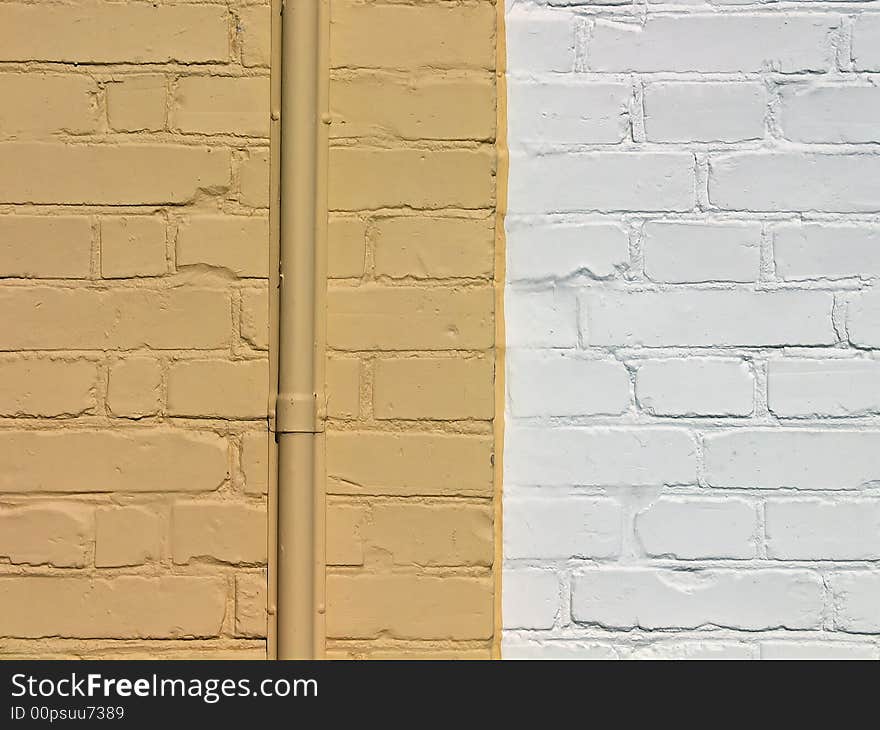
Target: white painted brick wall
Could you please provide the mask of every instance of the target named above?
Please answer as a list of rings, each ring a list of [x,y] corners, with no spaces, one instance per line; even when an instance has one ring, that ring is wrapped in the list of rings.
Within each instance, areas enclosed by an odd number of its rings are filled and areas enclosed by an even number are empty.
[[[801,0],[772,5],[731,0],[667,0],[633,5],[621,0],[507,0],[510,171],[507,227],[507,420],[504,459],[504,656],[520,658],[880,658],[880,3]]]

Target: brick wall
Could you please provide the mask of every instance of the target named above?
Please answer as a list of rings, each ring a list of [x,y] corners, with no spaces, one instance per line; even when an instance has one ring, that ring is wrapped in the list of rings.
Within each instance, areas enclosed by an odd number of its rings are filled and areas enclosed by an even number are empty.
[[[269,5],[243,0],[192,2],[0,2],[0,313],[0,656],[265,657],[267,455],[269,26]]]
[[[719,657],[877,657],[880,538],[878,394],[880,322],[880,158],[877,153],[880,100],[875,73],[880,71],[880,19],[873,4],[850,3],[593,5],[510,3],[507,14],[511,166],[508,235],[507,342],[509,352],[505,486],[504,656]]]

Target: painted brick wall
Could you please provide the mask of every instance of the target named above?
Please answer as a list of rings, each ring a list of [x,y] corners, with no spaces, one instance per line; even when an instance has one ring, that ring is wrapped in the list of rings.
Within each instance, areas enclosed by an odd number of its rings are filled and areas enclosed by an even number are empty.
[[[79,0],[68,2],[0,2],[0,440],[0,656],[264,657],[265,643],[268,342],[268,258],[269,8],[249,0],[126,2]]]
[[[507,343],[509,350],[504,518],[504,655],[511,657],[877,657],[880,541],[880,420],[880,280],[880,131],[880,17],[875,3],[583,4],[510,2],[507,9],[511,167],[508,228]]]

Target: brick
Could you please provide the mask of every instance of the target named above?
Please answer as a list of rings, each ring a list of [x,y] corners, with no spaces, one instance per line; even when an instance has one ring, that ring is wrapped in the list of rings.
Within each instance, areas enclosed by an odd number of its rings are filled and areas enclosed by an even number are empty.
[[[862,416],[880,413],[880,361],[870,360],[776,360],[769,362],[768,375],[768,406],[775,415],[782,417],[833,417]]]
[[[167,62],[196,63],[229,60],[228,11],[223,6],[184,4],[167,5],[113,3],[100,0],[88,0],[74,5],[23,4],[16,2],[4,3],[0,11],[0,61],[51,61],[77,63],[160,63]]]
[[[880,633],[880,620],[876,608],[880,599],[880,573],[865,571],[847,571],[831,575],[831,586],[835,610],[834,624],[836,629],[853,633]]]
[[[800,142],[835,143],[867,143],[877,141],[876,129],[880,121],[880,91],[874,86],[847,86],[799,84],[781,87],[780,96],[781,128],[785,138]]]
[[[329,208],[333,211],[350,211],[405,207],[421,209],[435,209],[451,207],[470,209],[490,208],[493,204],[495,191],[495,154],[491,149],[381,149],[358,147],[331,147],[329,158]],[[0,162],[4,158],[0,144]]]
[[[365,271],[366,243],[366,223],[362,219],[331,217],[328,226],[328,278],[361,278]]]
[[[791,211],[814,210],[833,212],[873,212],[880,209],[877,200],[880,195],[880,157],[861,155],[819,154],[792,152],[739,152],[710,157],[709,197],[713,205],[728,210],[771,211]]]
[[[575,19],[573,15],[532,7],[514,6],[507,15],[506,23],[507,67],[510,72],[573,71],[575,58]]]
[[[752,559],[756,557],[757,513],[754,505],[744,500],[734,499],[703,499],[691,496],[681,497],[663,497],[652,503],[638,514],[636,520],[636,535],[646,554],[652,557],[668,557],[685,560],[702,559]]]
[[[375,274],[398,278],[413,277],[421,279],[439,279],[459,277],[476,278],[490,278],[494,268],[494,224],[490,218],[474,219],[452,218],[409,217],[381,219],[377,222],[375,236]]]
[[[781,488],[806,489],[855,489],[868,486],[880,478],[880,464],[875,457],[880,444],[880,432],[844,430],[773,429],[767,430],[750,429],[707,434],[704,438],[706,482],[713,487],[776,489]]]
[[[366,285],[355,288],[330,288],[327,299],[327,343],[332,348],[343,350],[411,350],[486,349],[492,346],[494,338],[492,313],[494,308],[492,287],[464,289],[423,289],[412,287],[390,287]]]
[[[142,565],[162,558],[163,523],[158,513],[148,508],[134,506],[130,507],[111,507],[97,510],[96,519],[95,567],[116,567]]]
[[[647,222],[643,228],[642,241],[645,270],[647,276],[654,281],[676,283],[727,281],[734,282],[753,282],[757,280],[760,267],[761,226],[757,224],[719,223],[681,223],[670,221]]]
[[[682,430],[670,428],[606,428],[569,427],[539,428],[511,425],[506,429],[505,446],[505,469],[509,484],[559,486],[622,486],[692,484],[696,482],[696,447],[690,435]]]
[[[840,22],[838,15],[800,14],[787,12],[783,15],[775,14],[654,15],[641,22],[618,22],[596,21],[588,43],[588,70],[618,72],[756,72],[770,70],[786,73],[830,70],[834,59],[833,34]]]
[[[91,509],[84,505],[52,503],[0,507],[0,556],[13,565],[49,565],[61,568],[84,567],[87,563],[93,540],[93,525]]]
[[[765,507],[765,525],[768,557],[778,559],[811,560],[875,560],[880,558],[880,501],[873,499],[854,499],[840,500],[806,499],[802,500],[768,500]]]
[[[585,570],[574,576],[572,587],[572,613],[574,621],[595,624],[607,628],[633,628],[656,629],[717,627],[750,631],[766,629],[812,629],[821,627],[823,608],[823,583],[818,573],[800,570],[761,570],[739,571],[702,570],[689,572],[633,568],[594,568]]]
[[[262,148],[250,148],[239,169],[240,202],[244,205],[256,208],[268,208],[270,201],[270,162],[268,149]]]
[[[229,296],[221,291],[188,288],[167,290],[131,289],[114,289],[98,290],[31,287],[0,291],[0,306],[9,325],[0,332],[0,351],[65,349],[92,350],[153,348],[158,349],[213,349],[227,346],[230,338],[231,324]]]
[[[359,360],[350,358],[328,358],[326,366],[326,385],[327,411],[329,416],[335,418],[357,418],[360,413],[360,387],[361,379],[360,372],[361,368]]]
[[[562,144],[619,143],[628,135],[630,124],[628,111],[633,95],[632,86],[627,83],[600,83],[562,77],[539,81],[511,79],[508,86],[509,100],[509,137],[515,144],[530,143]]]
[[[870,14],[868,15],[860,15],[853,26],[852,45],[851,55],[855,69],[862,70],[880,71],[880,50],[878,50],[878,39],[880,39],[880,17]]]
[[[526,568],[505,568],[503,578],[503,593],[502,591],[504,629],[551,629],[555,623],[561,600],[559,579],[555,571]]]
[[[492,652],[490,647],[473,648],[467,643],[453,643],[447,647],[438,645],[434,643],[426,643],[407,645],[399,645],[389,648],[371,642],[362,647],[330,648],[325,653],[326,659],[386,660],[487,660],[492,659]]]
[[[268,493],[269,470],[269,436],[267,432],[249,433],[242,436],[241,459],[241,466],[244,478],[244,490],[247,494],[258,495]]]
[[[636,378],[636,394],[638,405],[651,415],[680,416],[746,416],[753,413],[755,398],[755,386],[754,377],[747,363],[737,360],[680,358],[672,360],[643,361],[639,365]]]
[[[269,293],[267,288],[260,289],[243,289],[241,304],[241,335],[247,343],[256,349],[263,350],[269,350]]]
[[[373,386],[373,404],[374,416],[379,419],[426,419],[441,420],[472,419],[491,420],[494,414],[494,362],[490,359],[457,359],[438,359],[416,358],[398,359],[380,359],[376,362]]]
[[[880,227],[866,224],[853,226],[829,225],[824,224],[795,224],[778,226],[774,231],[773,248],[776,274],[784,280],[793,281],[820,279],[837,279],[853,277],[880,277]]]
[[[107,99],[108,119],[112,129],[125,132],[154,131],[164,130],[166,126],[168,89],[166,77],[159,75],[138,75],[122,78],[107,85],[106,89]]]
[[[880,346],[880,288],[862,291],[852,296],[848,304],[847,313],[847,330],[850,342],[859,347],[873,348]]]
[[[248,573],[237,575],[235,581],[236,588],[235,599],[235,630],[236,636],[262,638],[267,635],[268,616],[267,611],[267,592],[268,586],[266,574],[254,574]]]
[[[189,202],[202,190],[228,187],[230,178],[230,158],[228,150],[166,144],[74,144],[30,142],[0,142],[0,203],[142,205]],[[22,169],[30,170],[28,175],[19,174]]]
[[[659,142],[735,142],[762,139],[764,135],[764,120],[767,106],[765,87],[759,83],[732,83],[728,81],[719,83],[705,82],[666,82],[647,84],[644,91],[645,132],[647,140]]]
[[[115,416],[140,417],[157,414],[161,408],[162,398],[162,386],[161,365],[156,359],[144,357],[136,357],[119,361],[111,365],[107,396],[107,403],[110,410]]]
[[[93,79],[87,76],[48,74],[30,72],[26,74],[18,73],[0,73],[0,96],[5,100],[0,113],[0,127],[5,135],[25,135],[29,136],[66,132],[73,134],[96,132],[98,127],[99,111],[97,100],[98,88]]]
[[[39,416],[52,417],[68,415],[79,415],[94,410],[97,373],[96,363],[92,361],[76,361],[48,359],[0,359],[0,415],[9,417],[24,416]]]
[[[538,156],[529,156],[513,151],[510,156],[512,173],[509,185],[509,208],[514,213],[540,213],[594,211],[687,211],[695,206],[694,158],[691,154],[678,152],[581,152],[549,153]],[[533,185],[535,180],[544,181],[540,186]]]
[[[627,658],[641,660],[738,660],[754,658],[754,651],[748,644],[739,642],[718,642],[700,641],[696,642],[676,641],[665,641],[636,646]]]
[[[6,577],[0,578],[0,635],[8,637],[33,638],[61,636],[73,638],[207,638],[219,635],[226,608],[226,578],[183,576],[144,577],[140,576],[115,576],[111,579],[83,577]]]
[[[508,289],[505,294],[505,311],[507,323],[506,337],[508,347],[561,348],[575,348],[578,344],[578,305],[575,290],[555,287],[549,291],[525,291],[514,289]]]
[[[508,407],[513,417],[559,417],[563,416],[616,415],[626,411],[630,404],[630,380],[626,368],[618,361],[586,359],[573,353],[550,350],[527,351],[513,350],[507,356],[507,375]]]
[[[360,504],[355,505],[339,503],[331,499],[328,503],[326,517],[326,560],[328,565],[342,565],[359,566],[364,564],[364,538],[365,524],[369,517],[369,508]]]
[[[171,541],[174,564],[188,564],[194,559],[208,558],[231,564],[265,564],[267,560],[267,539],[268,521],[265,507],[231,502],[192,501],[175,503],[173,510]]]
[[[405,575],[345,575],[329,574],[327,578],[327,635],[334,638],[372,638],[381,635],[401,639],[489,639],[493,630],[491,579],[453,576]]]
[[[330,109],[333,120],[330,130],[331,138],[355,138],[388,137],[411,140],[434,139],[493,140],[495,128],[495,97],[493,80],[489,76],[449,77],[431,74],[413,79],[403,79],[381,75],[359,74],[355,76],[332,79],[330,85]]]
[[[92,233],[89,218],[84,216],[32,216],[4,215],[0,220],[0,277],[33,278],[86,278],[90,275],[91,261]]]
[[[54,493],[141,492],[198,492],[216,490],[228,477],[226,441],[216,435],[167,429],[140,428],[110,431],[67,430],[25,431],[0,431],[0,493],[50,492]]]
[[[536,659],[545,660],[549,659],[564,660],[606,660],[619,658],[617,653],[613,647],[597,643],[565,640],[549,641],[543,641],[518,639],[503,638],[502,658],[507,659],[532,660]]]
[[[271,14],[269,5],[255,5],[239,9],[239,20],[238,27],[241,46],[242,64],[247,67],[269,67],[271,59]]]
[[[586,342],[600,346],[617,345],[654,347],[687,346],[695,347],[722,346],[830,345],[838,340],[831,319],[832,297],[823,291],[799,291],[757,292],[742,290],[672,290],[663,292],[606,291],[587,294],[582,311],[582,325]]]
[[[232,361],[196,360],[173,362],[170,367],[168,377],[168,414],[177,416],[235,418],[261,418],[267,415],[269,380],[268,362],[264,360]]]
[[[328,481],[327,491],[331,494],[441,495],[490,496],[492,492],[492,439],[484,436],[425,433],[390,433],[355,431],[338,432],[332,431],[327,433],[326,462]]]
[[[330,49],[330,68],[348,67],[357,68],[475,68],[494,69],[494,47],[488,40],[493,37],[495,24],[494,8],[487,5],[438,6],[378,5],[361,5],[350,2],[333,3],[330,14],[333,42]]]
[[[877,647],[872,644],[863,644],[849,643],[827,641],[772,641],[760,643],[761,659],[776,660],[840,660],[845,659],[854,660],[877,659]]]
[[[101,273],[104,278],[120,278],[142,276],[160,276],[167,272],[166,251],[166,227],[164,218],[156,216],[104,217],[100,223],[101,239]]]
[[[549,498],[528,498],[509,496],[504,499],[504,555],[506,559],[542,559],[557,560],[573,558],[609,558],[620,554],[623,519],[623,514],[620,504],[614,500],[603,498],[564,496]]]
[[[510,281],[551,279],[562,280],[582,275],[599,279],[611,277],[628,262],[628,241],[626,233],[620,226],[600,224],[546,224],[530,222],[526,225],[518,225],[508,219],[507,226],[507,276]]]
[[[267,76],[255,77],[190,76],[178,79],[173,97],[170,121],[171,128],[178,131],[205,134],[233,134],[256,137],[269,137],[270,80]]]
[[[177,240],[177,266],[202,265],[226,269],[240,277],[269,277],[269,221],[267,216],[198,216],[186,219],[179,225]]]

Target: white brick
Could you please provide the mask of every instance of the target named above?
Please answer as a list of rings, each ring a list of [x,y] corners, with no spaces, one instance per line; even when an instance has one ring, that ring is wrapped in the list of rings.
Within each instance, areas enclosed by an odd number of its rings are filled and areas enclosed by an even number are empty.
[[[792,489],[857,489],[880,481],[880,431],[781,429],[772,429],[738,430],[705,435],[704,443],[706,480],[710,486],[731,488]]]
[[[685,560],[721,558],[750,559],[756,557],[756,545],[757,515],[755,507],[747,501],[736,499],[705,499],[689,496],[661,498],[639,513],[636,520],[636,533],[646,553],[653,557],[669,556]]]
[[[772,641],[761,643],[761,658],[769,660],[857,660],[876,659],[878,651],[875,645],[866,643],[862,644],[831,641]]]
[[[737,282],[754,282],[757,278],[760,266],[761,226],[756,224],[724,223],[682,223],[671,221],[646,222],[643,231],[643,248],[645,260],[645,272],[653,281],[675,283],[724,281]]]
[[[578,341],[577,324],[577,300],[574,290],[555,288],[551,291],[531,292],[508,289],[505,294],[505,303],[507,326],[506,338],[508,347],[545,347],[572,348],[576,346]]]
[[[850,342],[857,346],[872,348],[880,347],[880,287],[854,295],[849,301],[847,313],[847,326]]]
[[[657,347],[682,346],[760,346],[833,344],[837,339],[831,320],[832,295],[818,291],[792,291],[766,292],[715,290],[644,292],[616,290],[591,292],[585,297],[581,312],[584,340],[593,345],[619,345]]]
[[[800,142],[851,143],[877,142],[880,123],[880,89],[873,85],[861,86],[802,85],[783,86],[780,95],[781,128],[785,138]]]
[[[646,136],[649,141],[668,142],[710,142],[714,141],[733,142],[763,138],[766,97],[764,87],[759,83],[663,82],[645,86],[644,107]]]
[[[839,573],[831,577],[831,585],[834,598],[836,628],[855,633],[880,633],[880,612],[877,607],[880,603],[880,572],[852,571]]]
[[[620,551],[622,524],[622,510],[619,503],[611,499],[570,496],[550,498],[525,498],[511,497],[504,501],[504,554],[507,559],[527,558],[544,559],[588,558],[606,558],[616,556]]]
[[[768,556],[772,558],[803,560],[874,560],[880,558],[880,499],[860,499],[833,501],[818,499],[803,500],[770,500],[765,507],[765,519]]]
[[[524,143],[617,143],[623,140],[629,132],[628,105],[632,98],[632,89],[629,84],[586,82],[572,79],[529,81],[512,79],[508,86],[509,100],[509,138],[514,145]]]
[[[782,360],[770,362],[768,372],[768,404],[771,411],[779,417],[798,417],[827,416],[831,417],[858,416],[880,413],[880,360]]]
[[[520,153],[510,153],[511,171],[509,193],[509,210],[514,212],[641,211],[686,211],[694,208],[694,159],[691,154],[682,152],[613,152],[556,153],[539,156],[527,156]]]
[[[605,660],[618,658],[618,654],[612,646],[597,643],[569,640],[547,641],[540,641],[520,639],[509,639],[505,636],[502,647],[502,655],[503,659],[580,660]]]
[[[702,359],[685,358],[683,359],[647,361],[640,364],[636,375],[636,395],[639,406],[651,415],[684,416],[698,416],[717,415],[744,416],[752,413],[754,406],[754,378],[747,364],[740,360]]]
[[[788,72],[830,69],[834,56],[832,34],[840,22],[838,17],[830,15],[812,15],[776,12],[762,15],[726,14],[704,15],[649,15],[645,23],[596,22],[587,46],[588,69],[598,71],[643,71],[748,72],[770,70]]]
[[[504,629],[550,629],[554,624],[560,602],[560,591],[558,578],[554,572],[545,570],[516,568],[518,569],[505,568],[503,576],[504,589],[502,595]]]
[[[613,276],[628,261],[628,239],[625,231],[619,226],[599,224],[564,224],[512,223],[508,220],[507,243],[507,276],[510,281],[551,279],[560,280],[584,274],[590,277],[603,278]]]
[[[856,70],[863,70],[880,71],[880,15],[874,14],[865,14],[857,18],[853,29],[851,54]]]
[[[534,428],[511,425],[507,430],[505,448],[505,482],[512,484],[575,486],[626,486],[692,484],[696,481],[696,453],[694,441],[686,431],[672,428]]]
[[[836,279],[852,277],[880,277],[880,226],[867,224],[845,226],[812,223],[802,224],[780,225],[774,232],[774,257],[777,276],[790,281],[818,279]]]
[[[572,71],[574,66],[575,50],[574,24],[575,16],[571,14],[523,8],[520,6],[513,9],[506,18],[507,67],[510,73],[549,71]]]
[[[507,376],[510,412],[516,417],[541,416],[580,416],[601,414],[616,415],[626,411],[630,403],[630,381],[626,368],[616,360],[589,360],[570,352],[548,351],[529,352],[514,350],[508,355]]]
[[[880,156],[800,153],[796,152],[742,152],[716,156],[710,160],[709,196],[713,205],[729,210],[780,211],[873,212],[880,210]]]
[[[572,579],[572,614],[575,621],[593,623],[610,628],[639,628],[652,629],[692,628],[708,626],[747,630],[783,628],[794,629],[816,628],[821,624],[823,603],[823,585],[819,574],[798,570],[685,571],[614,568],[596,568],[583,571]]]
[[[753,652],[747,643],[739,642],[696,641],[660,641],[641,646],[637,646],[627,658],[641,660],[742,660],[752,658]]]

